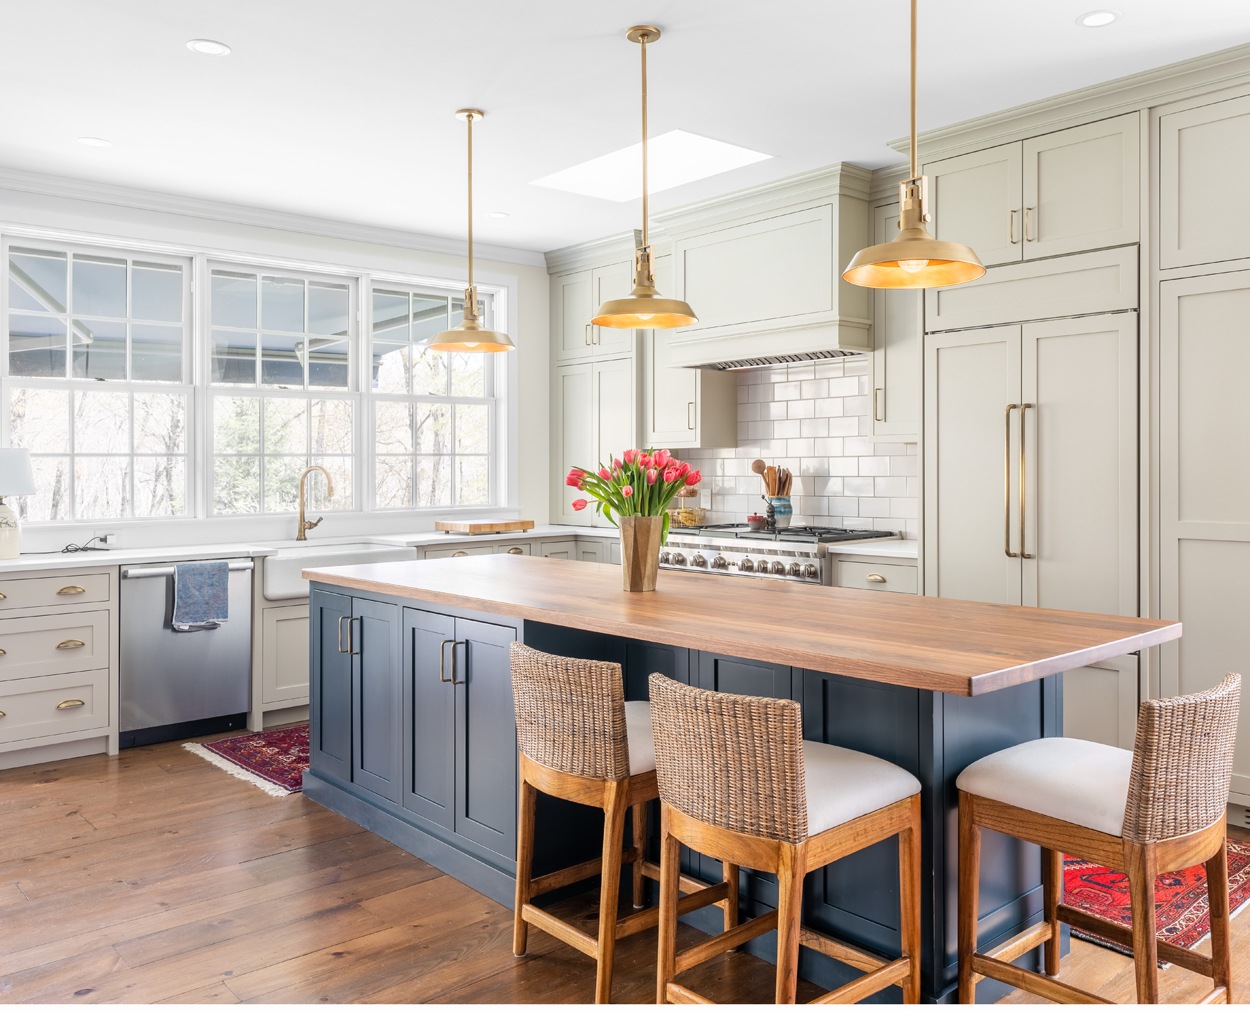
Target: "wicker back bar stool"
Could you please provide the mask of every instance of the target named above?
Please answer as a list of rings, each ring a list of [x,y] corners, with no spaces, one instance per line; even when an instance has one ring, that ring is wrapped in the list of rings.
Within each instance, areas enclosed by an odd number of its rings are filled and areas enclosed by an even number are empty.
[[[976,981],[987,976],[1054,1001],[1085,1002],[1102,998],[1053,978],[1059,973],[1061,922],[1123,945],[1133,950],[1137,1002],[1158,1003],[1158,957],[1212,978],[1213,988],[1203,1002],[1230,1001],[1229,904],[1225,817],[1240,704],[1241,675],[1229,673],[1217,687],[1198,694],[1141,702],[1133,751],[1068,738],[1043,738],[992,754],[967,767],[956,780],[959,791],[959,998],[962,1003],[974,1002]],[[988,829],[1039,845],[1043,852],[1043,921],[987,953],[976,952],[981,829]],[[1157,939],[1155,925],[1155,879],[1159,873],[1183,869],[1205,863],[1211,924],[1212,953],[1209,957]],[[1109,923],[1062,903],[1064,853],[1128,874],[1133,929]],[[1044,944],[1044,975],[1013,966],[1011,961]]]
[[[807,946],[864,971],[863,975],[818,999],[817,1003],[854,1002],[898,983],[908,1004],[920,997],[920,782],[906,770],[870,755],[803,739],[800,705],[790,700],[757,698],[700,690],[652,673],[649,680],[657,772],[662,811],[659,950],[657,973],[657,1002],[706,1003],[708,999],[673,980],[675,975],[776,928],[777,932],[776,1003],[795,1003],[799,947]],[[800,926],[804,875],[894,835],[898,838],[900,881],[901,955],[892,961]],[[677,953],[679,851],[682,844],[724,862],[726,879],[737,879],[739,866],[777,875],[778,909],[735,926],[727,925],[724,933]]]
[[[624,702],[621,665],[550,655],[513,642],[510,657],[519,750],[519,804],[513,950],[518,957],[526,953],[529,924],[535,926],[597,961],[595,1003],[610,1002],[615,942],[656,925],[659,911],[654,907],[617,919],[622,864],[633,864],[633,906],[638,910],[644,905],[644,876],[658,881],[659,866],[645,861],[646,804],[658,797],[649,708],[646,702]],[[604,830],[601,857],[533,879],[536,792],[604,810]],[[591,936],[533,904],[534,897],[595,876],[602,876],[597,936]],[[702,882],[686,879],[686,890],[697,892],[682,899],[682,913],[720,902],[728,918],[737,907],[737,883],[706,888]],[[632,810],[632,847],[622,850],[626,810]]]

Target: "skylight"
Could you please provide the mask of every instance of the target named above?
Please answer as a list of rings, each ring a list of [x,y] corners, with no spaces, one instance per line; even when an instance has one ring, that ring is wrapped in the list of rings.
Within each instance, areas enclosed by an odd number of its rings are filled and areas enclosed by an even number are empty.
[[[674,130],[649,139],[649,193],[655,193],[768,159],[773,156],[679,130]],[[641,142],[590,160],[534,181],[534,185],[620,202],[641,198]]]

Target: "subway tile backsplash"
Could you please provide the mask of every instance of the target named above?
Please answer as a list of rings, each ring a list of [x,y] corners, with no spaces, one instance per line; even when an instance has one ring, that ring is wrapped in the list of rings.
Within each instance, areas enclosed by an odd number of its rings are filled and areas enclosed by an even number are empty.
[[[795,474],[792,493],[795,523],[900,531],[909,539],[918,537],[919,461],[916,444],[873,441],[870,437],[869,359],[861,355],[828,361],[745,371],[738,374],[738,448],[686,450],[678,454],[704,472],[698,504],[709,511],[709,522],[742,522],[749,513],[764,510],[762,479],[750,470],[751,461],[761,457],[768,464],[787,467]]]

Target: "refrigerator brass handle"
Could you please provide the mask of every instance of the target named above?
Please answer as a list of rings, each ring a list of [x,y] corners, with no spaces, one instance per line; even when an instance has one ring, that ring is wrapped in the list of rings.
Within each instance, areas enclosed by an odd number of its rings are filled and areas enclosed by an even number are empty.
[[[1026,242],[1037,241],[1036,236],[1030,234],[1030,223],[1031,213],[1036,213],[1036,208],[1024,207],[1024,238]]]
[[[59,650],[65,650],[83,648],[86,644],[82,639],[68,639],[60,642],[55,648]]]
[[[446,648],[449,643],[453,645],[453,666],[454,664],[454,639],[443,639],[440,644],[439,669],[439,679],[441,683],[454,683],[451,678],[447,678],[445,668]]]
[[[1019,512],[1020,558],[1025,559],[1032,559],[1036,556],[1026,551],[1026,450],[1025,419],[1027,410],[1035,406],[1030,403],[1024,403],[1020,405],[1019,464]]]
[[[55,708],[58,710],[67,710],[85,706],[85,701],[80,699],[67,699],[57,704]]]
[[[341,654],[350,652],[344,649],[343,642],[343,624],[344,620],[350,620],[350,616],[346,615],[340,615],[338,619],[338,628],[337,651]]]
[[[460,640],[451,640],[451,669],[450,682],[453,686],[465,684],[465,680],[457,680],[456,675],[456,647],[462,645],[466,645],[466,641]]]
[[[1019,211],[1013,208],[1009,212],[1009,244],[1017,244],[1019,241],[1016,236],[1016,217]]]
[[[86,589],[83,587],[78,585],[68,585],[60,588],[56,591],[57,595],[76,595],[85,593]]]
[[[1010,436],[1010,424],[1011,412],[1020,405],[1014,404],[1009,404],[1005,407],[1004,417],[1004,551],[1006,556],[1010,558],[1018,557],[1017,553],[1011,550],[1010,539],[1011,530],[1010,511],[1010,455],[1011,451]]]
[[[873,391],[873,417],[875,421],[882,422],[886,420],[883,412],[881,406],[884,391],[884,387],[875,387]]]
[[[879,583],[885,583],[887,580],[885,576],[879,573],[871,572],[865,575],[865,579],[870,582]]]

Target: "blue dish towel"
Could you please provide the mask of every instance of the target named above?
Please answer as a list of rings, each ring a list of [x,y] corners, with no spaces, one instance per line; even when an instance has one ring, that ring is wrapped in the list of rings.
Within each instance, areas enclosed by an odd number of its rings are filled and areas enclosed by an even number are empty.
[[[225,560],[176,564],[174,574],[174,599],[172,627],[175,632],[186,632],[215,628],[228,620],[228,590],[229,564]]]

